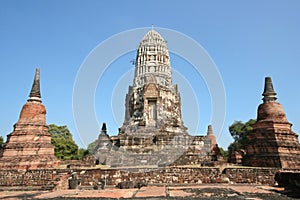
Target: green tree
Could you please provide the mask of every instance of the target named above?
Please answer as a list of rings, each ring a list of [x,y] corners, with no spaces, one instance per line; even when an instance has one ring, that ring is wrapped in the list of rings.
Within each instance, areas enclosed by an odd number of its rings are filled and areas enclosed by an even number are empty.
[[[257,121],[253,119],[251,119],[244,123],[240,121],[236,121],[230,126],[229,127],[229,131],[234,140],[234,142],[229,145],[228,150],[229,154],[234,153],[232,152],[236,151],[240,152],[245,149],[248,142],[248,134],[253,130],[252,125]]]
[[[225,150],[221,147],[219,147],[220,152],[224,159],[227,160],[228,158],[228,151]]]
[[[63,160],[76,160],[81,159],[85,154],[86,156],[86,151],[83,149],[79,149],[77,144],[73,141],[72,135],[67,126],[58,126],[54,124],[50,124],[49,127],[49,132],[52,136],[51,143],[54,145],[55,149],[55,155],[58,159]]]
[[[88,145],[88,146],[87,150],[91,153],[93,153],[95,148],[96,148],[97,142],[99,141],[96,140],[94,141]]]
[[[78,161],[79,160],[83,158],[85,156],[90,154],[90,152],[86,149],[80,148],[79,150],[78,148],[77,157]]]

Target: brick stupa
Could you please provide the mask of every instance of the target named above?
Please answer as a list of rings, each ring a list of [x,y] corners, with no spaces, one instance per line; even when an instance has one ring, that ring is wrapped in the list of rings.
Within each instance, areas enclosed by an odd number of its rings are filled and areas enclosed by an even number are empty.
[[[253,132],[249,136],[249,142],[246,150],[246,154],[243,160],[243,165],[258,167],[273,167],[291,169],[300,169],[300,145],[298,139],[298,135],[294,132],[291,129],[292,124],[288,122],[285,113],[281,104],[276,102],[277,98],[273,86],[272,81],[270,77],[266,77],[263,95],[263,103],[258,107],[257,122],[253,126]]]
[[[48,127],[46,124],[46,109],[41,100],[40,85],[40,73],[39,69],[36,69],[36,72],[29,98],[23,107],[18,121],[14,126],[14,131],[7,136],[7,141],[4,146],[3,151],[0,158],[0,169],[16,169],[20,170],[27,169],[48,168],[57,166],[59,161],[54,155],[54,147],[51,143],[51,135],[48,131]]]

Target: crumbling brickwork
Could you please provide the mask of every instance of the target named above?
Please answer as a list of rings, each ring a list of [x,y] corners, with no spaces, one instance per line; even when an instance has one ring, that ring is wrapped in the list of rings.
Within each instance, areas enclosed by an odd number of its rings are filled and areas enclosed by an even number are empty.
[[[162,36],[154,30],[150,30],[143,38],[137,50],[133,85],[129,87],[125,102],[125,119],[123,124],[120,128],[117,136],[110,137],[102,130],[97,143],[94,153],[100,163],[112,166],[142,166],[149,165],[164,166],[172,164],[200,164],[208,160],[211,161],[211,156],[220,156],[215,137],[211,130],[206,137],[198,136],[194,137],[188,134],[187,128],[184,125],[181,110],[181,97],[177,85],[172,83],[172,76],[169,53],[166,42]]]
[[[148,185],[155,184],[207,184],[216,183],[239,184],[251,184],[272,185],[275,183],[274,176],[279,169],[275,168],[219,168],[179,167],[168,167],[164,168],[160,168],[112,169],[79,168],[70,170],[71,169],[42,169],[22,171],[14,170],[0,170],[0,186],[1,190],[39,190],[56,189],[60,190],[69,189],[69,180],[75,173],[79,182],[79,186],[92,189],[101,182],[106,186],[116,186],[118,183],[126,181],[134,181],[147,183]]]
[[[297,134],[291,130],[292,124],[288,122],[285,113],[281,104],[276,101],[277,97],[270,77],[266,77],[263,102],[258,108],[257,115],[257,122],[253,126],[253,131],[249,135],[248,139],[249,139],[248,145],[246,149],[246,154],[243,159],[243,165],[259,167],[274,167],[290,169],[300,169],[300,146]]]
[[[54,155],[54,148],[51,142],[51,136],[48,131],[48,127],[46,124],[46,109],[41,100],[39,81],[39,69],[37,69],[35,77],[29,99],[23,107],[21,111],[20,116],[18,122],[14,126],[14,131],[7,136],[7,140],[4,145],[3,150],[0,156],[0,169],[29,169],[46,168],[53,167],[57,166],[59,162]]]

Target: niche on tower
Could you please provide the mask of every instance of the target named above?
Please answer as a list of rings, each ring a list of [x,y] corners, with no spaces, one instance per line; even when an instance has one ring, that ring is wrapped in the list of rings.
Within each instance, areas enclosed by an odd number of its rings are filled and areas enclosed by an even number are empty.
[[[148,126],[156,127],[157,121],[157,99],[152,98],[148,98],[150,99],[147,99],[148,103]]]
[[[144,100],[145,99],[144,113],[146,114],[146,126],[152,127],[156,127],[157,125],[157,121],[159,113],[158,114],[158,109],[159,91],[157,85],[154,83],[150,83],[145,86]]]

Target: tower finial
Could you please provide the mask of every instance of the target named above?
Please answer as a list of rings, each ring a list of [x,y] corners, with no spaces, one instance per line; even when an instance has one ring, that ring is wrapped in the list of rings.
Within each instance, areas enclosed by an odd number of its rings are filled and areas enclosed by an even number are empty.
[[[213,135],[212,125],[208,125],[207,135]]]
[[[269,102],[275,102],[277,98],[276,96],[277,94],[274,90],[271,77],[265,77],[265,80],[264,91],[262,95],[265,97],[263,97],[263,101],[264,103]]]
[[[154,25],[152,24],[151,26],[151,30],[154,30]]]
[[[107,132],[107,130],[105,121],[102,125],[101,133],[102,132],[106,134]]]
[[[40,84],[40,69],[38,68],[36,68],[36,71],[34,79],[28,101],[37,101],[41,102]]]

